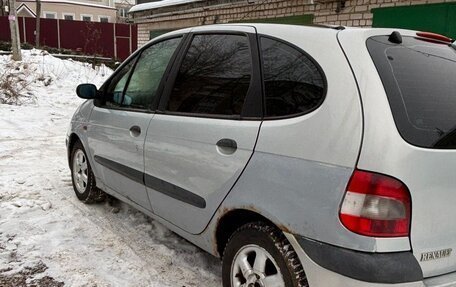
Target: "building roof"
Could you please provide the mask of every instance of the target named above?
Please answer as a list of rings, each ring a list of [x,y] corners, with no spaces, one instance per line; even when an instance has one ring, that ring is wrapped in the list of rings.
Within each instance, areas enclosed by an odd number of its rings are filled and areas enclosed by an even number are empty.
[[[25,3],[21,3],[16,9],[17,14],[18,14],[23,10],[27,11],[25,12],[27,13],[32,17],[36,17],[36,13],[28,7]]]
[[[202,0],[161,0],[163,1],[152,2],[139,4],[132,7],[129,11],[130,12],[128,13],[141,11],[148,10],[165,7],[173,6],[190,3],[204,1]]]
[[[136,4],[136,1],[134,0],[114,0],[114,3],[117,4],[125,4],[132,5],[132,6]]]
[[[62,0],[41,0],[42,3],[50,3],[63,4],[78,5],[94,7],[98,8],[111,9],[116,10],[116,8],[114,7],[109,6],[100,4],[96,4],[87,2],[80,1]],[[32,2],[36,2],[36,0],[18,0],[16,1],[27,3]]]

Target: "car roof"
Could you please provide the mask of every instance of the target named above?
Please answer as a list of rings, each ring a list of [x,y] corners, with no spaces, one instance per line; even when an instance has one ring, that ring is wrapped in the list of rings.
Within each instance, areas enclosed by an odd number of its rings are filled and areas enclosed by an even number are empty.
[[[347,33],[354,34],[361,38],[366,38],[373,35],[390,35],[393,31],[397,31],[404,35],[415,35],[416,31],[403,29],[387,28],[369,28],[349,27],[333,25],[299,25],[279,24],[257,23],[230,23],[226,24],[215,24],[198,26],[176,30],[157,37],[150,41],[154,41],[171,36],[185,34],[194,31],[200,32],[211,31],[245,31],[249,28],[255,29],[258,34],[267,35],[283,36],[302,32],[306,32],[306,36],[314,37],[320,41],[325,41],[325,38],[334,40],[338,33],[349,34]]]
[[[176,35],[180,35],[192,32],[193,31],[203,32],[208,31],[224,31],[229,30],[234,31],[238,30],[240,31],[244,31],[249,28],[253,28],[259,33],[264,34],[268,34],[268,31],[275,31],[279,30],[285,33],[291,29],[304,29],[310,31],[314,31],[320,33],[325,30],[327,34],[335,35],[340,30],[346,28],[341,26],[319,25],[300,25],[278,24],[256,23],[230,23],[228,24],[215,24],[198,26],[180,29],[166,33],[157,37],[151,40],[158,40],[158,39]]]

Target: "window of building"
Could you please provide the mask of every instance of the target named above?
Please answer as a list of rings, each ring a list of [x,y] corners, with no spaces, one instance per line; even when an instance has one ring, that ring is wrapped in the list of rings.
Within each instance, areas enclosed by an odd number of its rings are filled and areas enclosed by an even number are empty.
[[[318,107],[324,98],[325,90],[325,79],[323,74],[313,61],[307,55],[295,48],[282,42],[263,37],[261,39],[261,53],[263,65],[263,73],[265,92],[266,115],[271,117],[298,114],[310,111]]]
[[[75,18],[75,14],[70,14],[64,13],[63,15],[63,19],[66,20],[74,20]]]
[[[118,12],[119,17],[121,17],[125,18],[126,16],[126,9],[124,8],[120,8],[119,7]]]
[[[110,16],[99,16],[99,22],[108,23],[110,18],[108,17]]]
[[[123,107],[135,109],[146,109],[150,107],[154,99],[163,75],[173,54],[179,45],[181,38],[174,38],[157,43],[147,48],[141,53],[140,57],[135,66],[134,65],[135,60],[133,59],[116,74],[108,87],[106,95],[106,105],[109,106]]]
[[[88,22],[92,21],[92,15],[81,14],[81,20],[84,21],[88,21]]]
[[[56,19],[57,17],[57,13],[55,12],[44,12],[43,15],[44,13],[44,18],[51,19]]]
[[[240,115],[243,107],[244,101],[248,92],[252,76],[252,67],[250,50],[247,36],[241,35],[195,35],[180,67],[168,104],[167,110],[174,112],[222,115]]]

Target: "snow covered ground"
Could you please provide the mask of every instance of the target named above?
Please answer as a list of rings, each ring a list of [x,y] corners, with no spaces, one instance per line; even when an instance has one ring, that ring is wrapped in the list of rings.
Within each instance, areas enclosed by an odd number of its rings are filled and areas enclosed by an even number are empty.
[[[179,286],[220,286],[220,262],[174,234],[166,228],[125,204],[117,203],[121,210],[106,203],[99,205],[83,205],[74,195],[66,157],[65,134],[72,114],[81,101],[74,93],[77,84],[90,81],[98,86],[113,72],[104,66],[94,69],[89,65],[69,60],[60,60],[36,50],[23,51],[24,61],[12,66],[8,56],[0,56],[0,77],[7,68],[9,73],[24,73],[27,84],[23,92],[29,95],[27,102],[20,106],[0,104],[0,286]]]

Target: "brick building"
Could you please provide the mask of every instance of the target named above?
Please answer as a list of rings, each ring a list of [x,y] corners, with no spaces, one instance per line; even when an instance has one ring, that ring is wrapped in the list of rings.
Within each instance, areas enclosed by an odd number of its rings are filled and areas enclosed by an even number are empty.
[[[426,10],[427,4],[451,2],[455,0],[341,0],[337,1],[327,0],[294,0],[290,1],[274,0],[245,0],[241,1],[205,0],[166,0],[150,3],[145,3],[134,6],[129,12],[134,22],[138,24],[138,46],[142,45],[155,36],[175,29],[206,24],[240,22],[259,22],[301,24],[327,24],[362,27],[369,27],[373,25],[373,11],[378,10],[378,8],[412,6],[418,5],[423,7],[421,14],[432,13],[435,9]],[[433,19],[439,15],[428,15]]]

